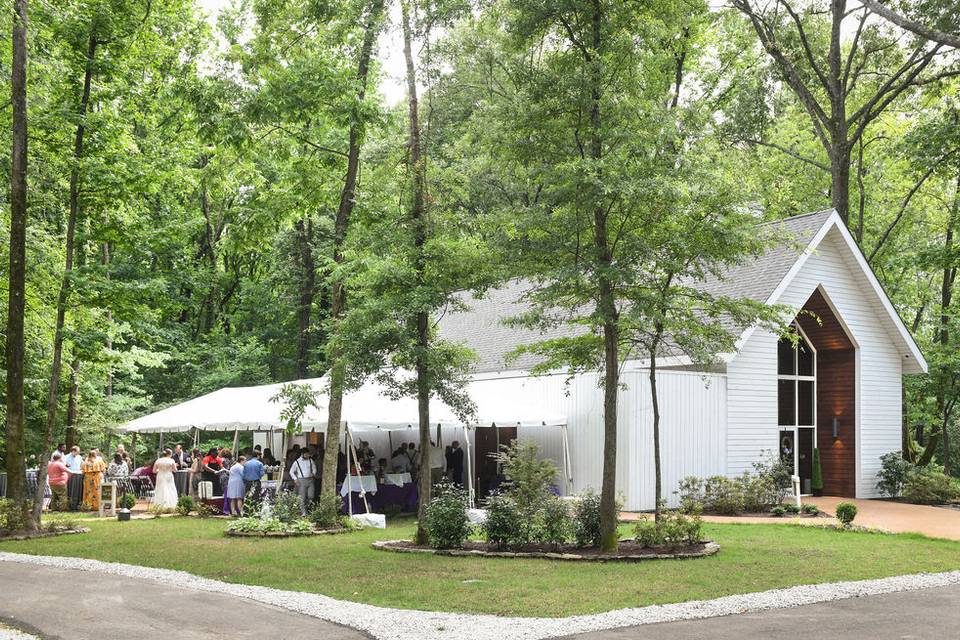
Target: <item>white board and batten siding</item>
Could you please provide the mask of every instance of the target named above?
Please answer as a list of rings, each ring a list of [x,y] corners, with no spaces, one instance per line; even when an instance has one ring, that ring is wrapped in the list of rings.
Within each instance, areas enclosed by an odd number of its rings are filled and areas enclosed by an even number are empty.
[[[896,347],[896,338],[882,319],[886,313],[836,228],[829,231],[816,250],[808,257],[780,297],[779,302],[800,309],[817,287],[832,305],[856,346],[856,399],[857,497],[873,497],[877,495],[875,485],[880,455],[901,449],[901,392],[902,358]],[[750,468],[762,450],[776,450],[778,437],[777,416],[777,336],[767,331],[754,331],[727,367],[728,413],[727,475],[736,475]]]
[[[723,474],[726,467],[726,438],[727,392],[725,375],[714,373],[660,371],[657,376],[661,411],[661,451],[663,494],[670,504],[676,504],[675,494],[680,479],[689,475],[705,476]],[[478,400],[504,394],[520,394],[541,406],[548,406],[567,418],[571,458],[574,480],[572,489],[575,493],[590,488],[599,492],[602,477],[603,431],[602,395],[597,374],[582,374],[569,379],[564,375],[517,377],[506,373],[474,380],[470,391]],[[648,370],[635,369],[624,371],[621,380],[623,386],[618,397],[617,489],[624,499],[625,510],[648,510],[654,508],[654,475],[652,417]],[[543,455],[562,465],[561,439],[557,428],[520,427],[518,438],[537,442]]]

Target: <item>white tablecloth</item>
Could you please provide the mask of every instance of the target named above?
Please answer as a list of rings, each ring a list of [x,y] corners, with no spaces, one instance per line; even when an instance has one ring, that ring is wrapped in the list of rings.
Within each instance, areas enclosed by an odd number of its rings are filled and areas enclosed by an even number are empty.
[[[350,492],[359,492],[362,486],[364,492],[374,494],[377,492],[376,476],[372,475],[365,475],[363,476],[346,476],[340,492],[341,496],[345,496]]]
[[[384,483],[401,487],[407,483],[412,482],[412,477],[410,473],[405,472],[403,473],[390,473],[384,474]]]

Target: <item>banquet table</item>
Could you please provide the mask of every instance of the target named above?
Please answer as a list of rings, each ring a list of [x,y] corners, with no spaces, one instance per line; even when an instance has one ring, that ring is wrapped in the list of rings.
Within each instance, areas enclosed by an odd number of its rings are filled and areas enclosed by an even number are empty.
[[[384,474],[384,480],[383,485],[392,485],[398,487],[402,487],[408,483],[412,483],[412,479],[411,474],[407,472],[401,473],[390,473]]]
[[[356,476],[352,475],[346,477],[339,490],[341,496],[345,496],[349,493],[359,493],[362,488],[365,493],[376,494],[378,490],[378,486],[374,475],[370,475]]]
[[[395,505],[399,507],[402,513],[412,513],[416,512],[418,504],[418,493],[416,484],[412,482],[408,482],[400,486],[385,483],[380,485],[380,489],[377,494],[373,497],[371,508],[380,513],[385,512],[385,507]]]

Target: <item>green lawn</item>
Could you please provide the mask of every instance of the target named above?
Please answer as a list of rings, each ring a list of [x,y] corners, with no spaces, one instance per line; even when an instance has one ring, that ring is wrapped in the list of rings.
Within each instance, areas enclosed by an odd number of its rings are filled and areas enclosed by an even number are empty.
[[[711,558],[680,561],[649,561],[636,564],[567,563],[558,561],[436,557],[375,551],[369,547],[372,540],[411,537],[414,527],[409,519],[384,530],[370,530],[345,535],[287,539],[235,539],[222,537],[225,520],[176,517],[120,523],[113,521],[84,521],[94,529],[85,535],[0,543],[0,550],[34,554],[77,556],[156,567],[172,568],[227,581],[321,593],[338,598],[394,607],[510,615],[553,616],[593,613],[617,608],[708,598],[800,584],[960,569],[960,543],[911,535],[863,534],[792,525],[707,524],[706,533],[721,544],[721,553]]]

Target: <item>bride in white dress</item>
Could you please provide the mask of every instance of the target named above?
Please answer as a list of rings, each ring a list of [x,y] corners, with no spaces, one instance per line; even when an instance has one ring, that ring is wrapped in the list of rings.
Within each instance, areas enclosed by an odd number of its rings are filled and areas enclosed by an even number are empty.
[[[176,467],[176,463],[172,457],[172,451],[166,448],[163,453],[163,457],[157,459],[154,465],[153,469],[156,476],[156,483],[153,504],[160,508],[169,509],[173,509],[177,506],[178,496],[174,478],[174,474]]]

